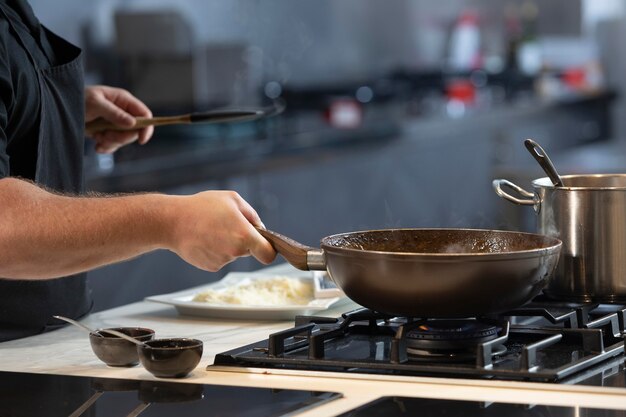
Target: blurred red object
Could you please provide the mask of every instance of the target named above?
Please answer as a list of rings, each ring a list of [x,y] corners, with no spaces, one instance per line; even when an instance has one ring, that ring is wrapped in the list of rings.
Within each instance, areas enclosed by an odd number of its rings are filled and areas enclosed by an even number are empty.
[[[453,80],[448,83],[446,87],[446,95],[449,100],[456,100],[460,101],[464,103],[474,103],[476,96],[476,90],[474,85],[468,80]]]
[[[571,68],[564,71],[562,75],[562,79],[565,85],[572,88],[579,89],[585,88],[587,83],[586,76],[586,72],[584,68],[577,67],[579,68]]]

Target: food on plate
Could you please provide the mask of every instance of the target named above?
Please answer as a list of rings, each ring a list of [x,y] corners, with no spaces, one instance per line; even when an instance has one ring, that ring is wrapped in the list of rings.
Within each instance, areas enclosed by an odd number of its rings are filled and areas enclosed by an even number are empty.
[[[284,276],[276,276],[272,277],[261,277],[253,279],[245,280],[236,285],[222,288],[209,289],[198,293],[193,297],[192,301],[212,303],[215,304],[228,304],[262,306],[303,305],[307,305],[310,301],[314,299],[314,287],[313,280],[294,277]]]

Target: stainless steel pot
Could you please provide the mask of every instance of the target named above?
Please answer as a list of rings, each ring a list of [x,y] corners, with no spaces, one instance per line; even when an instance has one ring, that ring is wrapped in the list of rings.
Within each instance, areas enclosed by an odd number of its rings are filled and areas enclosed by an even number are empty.
[[[538,233],[557,238],[564,242],[557,269],[553,277],[549,280],[545,293],[554,298],[573,301],[594,302],[626,302],[626,174],[597,174],[595,175],[570,175],[562,176],[564,187],[555,187],[547,176],[532,181],[534,193],[529,192],[509,181],[502,179],[493,180],[493,185],[498,195],[516,204],[533,206],[538,216]],[[516,197],[504,191],[505,187],[512,189],[521,196]]]

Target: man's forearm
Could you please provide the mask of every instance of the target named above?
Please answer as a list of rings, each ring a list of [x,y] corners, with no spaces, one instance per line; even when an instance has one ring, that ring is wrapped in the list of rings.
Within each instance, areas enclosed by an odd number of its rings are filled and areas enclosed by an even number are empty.
[[[53,194],[25,181],[10,178],[0,179],[0,278],[49,278],[67,275],[92,269],[103,265],[128,259],[149,251],[166,247],[171,220],[176,215],[174,205],[178,197],[155,194],[148,194],[113,197],[72,197]]]

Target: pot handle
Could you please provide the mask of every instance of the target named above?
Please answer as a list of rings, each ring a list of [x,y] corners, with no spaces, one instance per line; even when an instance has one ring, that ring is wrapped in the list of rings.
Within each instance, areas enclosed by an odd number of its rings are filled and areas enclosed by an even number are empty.
[[[519,186],[507,180],[503,179],[497,179],[492,182],[495,191],[497,195],[516,204],[523,205],[536,205],[535,194],[532,193],[525,190]],[[515,197],[509,194],[503,190],[503,186],[506,186],[512,189],[524,197],[527,197],[531,199],[523,199]]]
[[[271,243],[275,250],[280,254],[293,266],[301,270],[326,270],[326,265],[323,250],[318,249],[307,246],[276,232],[255,226],[258,232]]]

